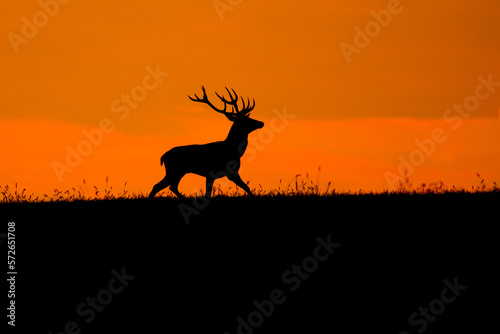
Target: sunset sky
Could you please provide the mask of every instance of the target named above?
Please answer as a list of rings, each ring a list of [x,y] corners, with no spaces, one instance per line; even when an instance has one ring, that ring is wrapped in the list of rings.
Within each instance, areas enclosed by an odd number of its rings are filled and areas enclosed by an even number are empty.
[[[382,1],[335,1],[193,0],[175,1],[85,0],[21,0],[2,3],[0,30],[2,35],[0,73],[0,153],[2,158],[0,185],[17,185],[37,194],[52,194],[54,189],[67,190],[85,183],[102,188],[107,177],[112,188],[121,191],[126,181],[128,190],[146,192],[165,175],[159,161],[164,152],[175,146],[206,143],[225,139],[231,124],[225,117],[187,98],[187,94],[200,94],[202,84],[215,102],[215,91],[222,92],[227,85],[239,94],[257,101],[251,117],[265,122],[265,127],[253,133],[239,174],[252,187],[277,188],[281,179],[283,188],[299,174],[320,182],[324,189],[328,180],[336,190],[391,190],[405,171],[414,185],[442,180],[446,185],[469,188],[480,183],[477,173],[489,184],[500,181],[500,2],[496,0],[440,2],[420,0]],[[180,192],[189,193],[204,187],[204,179],[192,176],[180,182]],[[68,161],[68,149],[86,153]]]

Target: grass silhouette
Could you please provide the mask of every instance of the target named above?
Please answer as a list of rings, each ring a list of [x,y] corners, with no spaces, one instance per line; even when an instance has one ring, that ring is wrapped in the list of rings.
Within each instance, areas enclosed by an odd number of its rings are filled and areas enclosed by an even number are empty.
[[[339,191],[332,187],[332,181],[327,183],[326,189],[321,189],[319,182],[319,173],[317,180],[313,181],[307,172],[304,178],[301,174],[295,175],[287,185],[283,187],[282,178],[277,189],[266,190],[260,185],[251,189],[253,194],[257,197],[266,198],[289,197],[323,197],[346,196],[408,195],[444,194],[460,193],[464,194],[485,193],[495,193],[499,191],[496,181],[489,186],[478,172],[479,184],[473,185],[469,189],[453,186],[449,187],[441,181],[421,184],[415,187],[406,176],[402,182],[401,180],[396,190],[386,190],[378,192],[359,190],[354,192],[350,190],[346,191]],[[28,193],[26,188],[19,189],[17,182],[12,188],[8,185],[0,185],[0,203],[20,203],[94,201],[99,201],[125,199],[131,200],[136,199],[144,199],[148,197],[148,193],[141,192],[135,193],[127,191],[127,181],[121,191],[116,191],[109,184],[109,179],[107,176],[104,190],[94,186],[87,186],[85,178],[82,185],[65,190],[54,189],[52,194],[45,194],[41,196],[37,196],[32,193]],[[230,187],[226,192],[218,185],[214,185],[213,195],[220,197],[241,197],[248,196],[238,187]],[[168,190],[164,190],[159,193],[159,198],[178,198]],[[205,193],[201,189],[186,197],[192,198],[201,196]]]

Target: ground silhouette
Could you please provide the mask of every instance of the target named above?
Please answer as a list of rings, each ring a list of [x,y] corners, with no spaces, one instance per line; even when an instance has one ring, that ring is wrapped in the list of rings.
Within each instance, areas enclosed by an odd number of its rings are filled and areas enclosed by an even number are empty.
[[[191,201],[168,198],[47,203],[18,203],[1,205],[2,217],[17,224],[18,289],[17,302],[23,315],[18,318],[18,330],[59,333],[69,321],[74,321],[84,333],[166,330],[187,333],[278,333],[296,331],[307,333],[416,332],[423,327],[425,317],[418,315],[416,327],[409,323],[410,316],[421,308],[439,310],[439,300],[446,281],[468,287],[452,303],[444,304],[444,311],[425,320],[425,333],[483,332],[496,317],[491,307],[495,257],[498,252],[494,224],[498,213],[499,193],[416,195],[361,195],[269,197],[214,197],[187,225],[178,207]],[[115,271],[122,272],[135,278],[108,302],[106,291]],[[91,314],[78,315],[77,307],[96,297],[95,317],[87,324]],[[330,248],[317,248],[326,243]],[[446,298],[454,296],[447,291]]]

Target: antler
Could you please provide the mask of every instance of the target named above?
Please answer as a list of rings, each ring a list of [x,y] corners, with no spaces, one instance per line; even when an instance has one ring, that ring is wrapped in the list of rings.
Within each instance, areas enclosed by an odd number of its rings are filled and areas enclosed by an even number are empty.
[[[225,87],[225,88],[228,93],[230,97],[231,101],[227,101],[223,96],[220,96],[217,92],[216,94],[225,104],[229,104],[233,107],[232,112],[239,116],[245,116],[247,115],[254,109],[255,105],[255,100],[253,100],[253,104],[251,107],[250,102],[248,97],[247,102],[247,104],[246,105],[244,99],[242,99],[242,108],[243,109],[239,110],[237,102],[238,102],[238,96],[234,90],[235,89],[231,89],[234,95],[234,98],[233,96],[227,87]]]
[[[224,105],[224,109],[222,109],[222,110],[215,107],[208,99],[204,86],[202,86],[203,96],[201,99],[195,94],[194,93],[195,98],[192,98],[192,97],[188,95],[189,99],[190,99],[195,102],[199,102],[208,104],[211,108],[220,113],[227,114],[226,111],[226,102]]]
[[[200,98],[195,94],[195,98],[188,96],[192,101],[197,102],[205,103],[209,105],[213,109],[219,113],[223,114],[231,121],[235,121],[237,117],[246,116],[254,109],[255,105],[255,100],[253,100],[253,105],[250,105],[250,101],[248,97],[247,104],[242,98],[242,109],[240,110],[237,103],[238,101],[238,96],[232,88],[233,95],[226,86],[225,88],[230,97],[230,101],[226,100],[224,96],[220,96],[217,92],[215,93],[220,100],[224,103],[224,109],[219,109],[214,106],[208,99],[204,86],[202,86],[203,96],[204,97]],[[228,104],[232,106],[232,112],[226,112],[227,106]]]

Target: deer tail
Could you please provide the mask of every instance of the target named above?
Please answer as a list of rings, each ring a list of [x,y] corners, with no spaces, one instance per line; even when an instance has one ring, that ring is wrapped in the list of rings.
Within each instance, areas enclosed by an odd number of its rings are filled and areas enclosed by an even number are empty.
[[[166,154],[165,154],[161,157],[160,161],[161,165],[164,165],[166,158]]]

